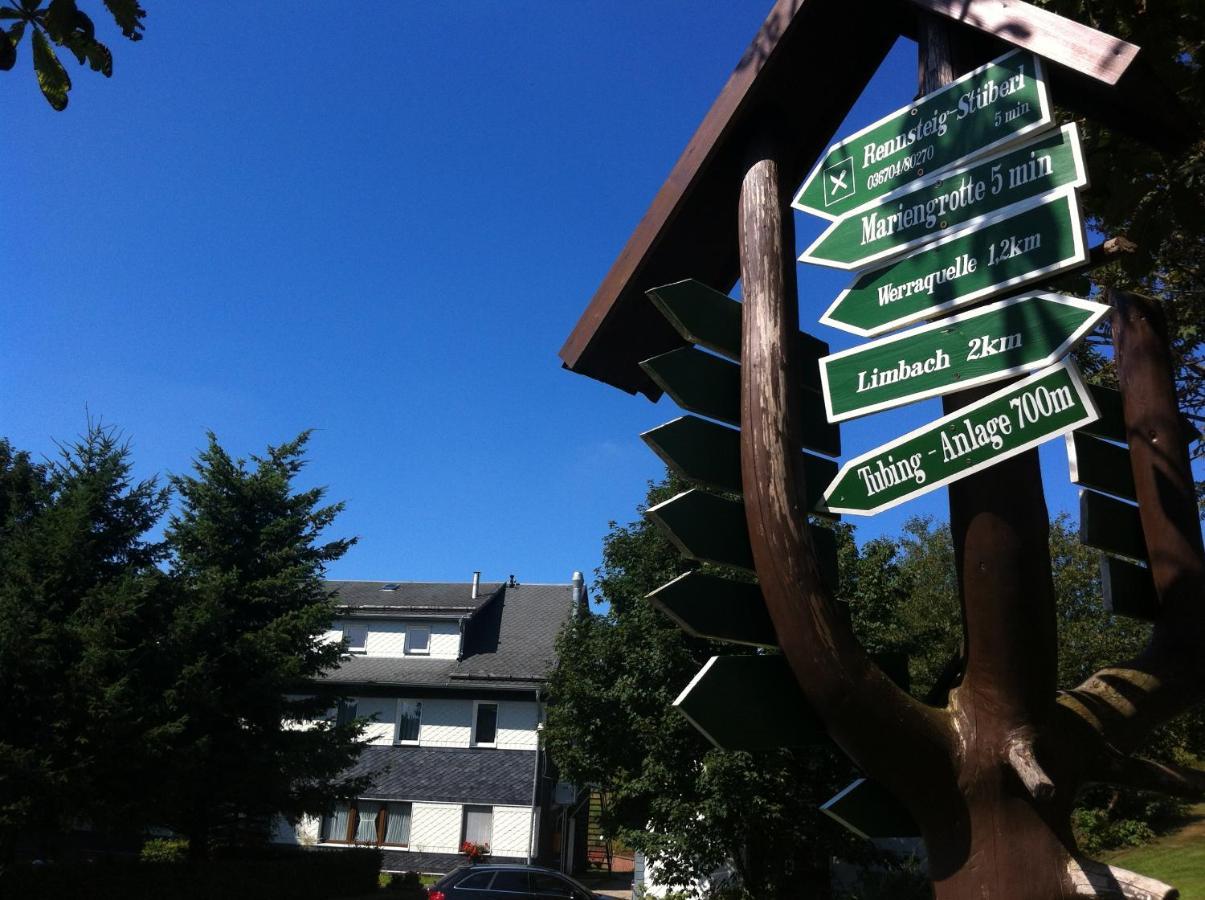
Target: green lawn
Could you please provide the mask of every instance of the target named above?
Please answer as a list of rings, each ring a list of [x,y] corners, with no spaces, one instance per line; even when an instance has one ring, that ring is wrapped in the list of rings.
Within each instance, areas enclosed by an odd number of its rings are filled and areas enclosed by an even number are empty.
[[[1104,861],[1160,880],[1180,889],[1182,900],[1205,900],[1205,803],[1194,808],[1197,820],[1182,830],[1159,839],[1145,846],[1108,855]]]

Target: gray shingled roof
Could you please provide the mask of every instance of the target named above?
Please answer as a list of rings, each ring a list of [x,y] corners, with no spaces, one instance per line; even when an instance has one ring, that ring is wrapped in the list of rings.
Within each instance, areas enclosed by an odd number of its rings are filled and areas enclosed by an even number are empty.
[[[530,805],[532,801],[537,751],[503,750],[488,748],[440,748],[409,746],[370,746],[365,748],[355,766],[345,774],[351,776],[370,775],[373,783],[359,795],[376,799],[501,805]]]
[[[472,584],[465,583],[390,582],[377,581],[327,581],[327,587],[338,592],[336,603],[353,611],[376,609],[398,612],[421,611],[432,613],[463,614],[473,612],[485,604],[503,585],[498,583],[480,584],[477,599],[472,598]],[[385,590],[386,585],[397,585],[395,590]]]
[[[422,685],[447,685],[458,664],[457,660],[420,658],[388,658],[353,655],[342,661],[338,669],[326,676],[326,680],[338,683],[368,683]]]
[[[554,662],[556,637],[572,611],[572,586],[568,584],[547,585],[523,584],[505,589],[501,595],[474,617],[466,634],[464,658],[453,674],[453,678],[543,679]]]
[[[460,661],[417,658],[381,658],[354,656],[344,660],[339,669],[326,676],[326,680],[344,684],[431,685],[463,688],[486,687],[526,689],[535,687],[544,679],[555,658],[555,638],[572,611],[572,584],[483,585],[481,602],[475,610],[464,609],[462,614],[470,617],[466,626],[463,657]],[[439,609],[453,613],[452,602],[471,602],[471,584],[437,584],[399,583],[398,592],[385,592],[376,587],[386,582],[327,582],[339,592],[337,603],[365,611],[374,592],[399,599],[392,609],[422,617],[422,610]],[[434,606],[442,596],[444,606]]]

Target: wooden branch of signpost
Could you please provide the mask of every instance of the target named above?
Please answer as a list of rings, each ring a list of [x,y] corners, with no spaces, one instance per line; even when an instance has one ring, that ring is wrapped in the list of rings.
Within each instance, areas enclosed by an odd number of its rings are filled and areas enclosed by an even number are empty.
[[[865,653],[822,579],[809,533],[802,458],[798,452],[796,383],[792,378],[798,317],[793,250],[793,224],[773,141],[766,140],[752,156],[740,193],[739,233],[743,298],[741,461],[749,535],[761,589],[782,650],[810,706],[825,722],[829,736],[867,773],[919,809],[933,796],[922,797],[920,785],[941,781],[953,785],[949,764],[956,740],[946,715],[916,700],[894,684]]]
[[[1161,609],[1148,646],[1137,659],[1102,670],[1060,698],[1060,705],[1097,733],[1105,747],[1132,750],[1150,730],[1205,698],[1205,659],[1199,651],[1205,634],[1205,560],[1188,450],[1184,442],[1166,327],[1158,301],[1113,289],[1108,294],[1113,309],[1112,334],[1140,518],[1150,557],[1149,563]]]

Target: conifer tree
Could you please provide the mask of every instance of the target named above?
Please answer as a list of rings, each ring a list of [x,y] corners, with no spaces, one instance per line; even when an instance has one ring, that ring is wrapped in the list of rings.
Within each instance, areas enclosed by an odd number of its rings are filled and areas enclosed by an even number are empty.
[[[179,723],[164,765],[160,797],[165,824],[189,837],[191,855],[204,857],[212,845],[264,840],[275,813],[293,819],[304,813],[318,813],[356,786],[340,782],[339,775],[359,754],[357,724],[337,725],[324,716],[336,701],[331,691],[314,688],[310,681],[337,664],[341,646],[320,640],[332,622],[333,596],[324,583],[325,566],[343,555],[355,539],[322,540],[322,535],[343,507],[341,503],[322,505],[325,488],[298,489],[294,483],[303,467],[308,432],[245,463],[232,458],[211,435],[191,474],[171,478],[181,502],[166,531],[175,604],[163,634],[163,657],[169,670],[163,695],[163,720]]]

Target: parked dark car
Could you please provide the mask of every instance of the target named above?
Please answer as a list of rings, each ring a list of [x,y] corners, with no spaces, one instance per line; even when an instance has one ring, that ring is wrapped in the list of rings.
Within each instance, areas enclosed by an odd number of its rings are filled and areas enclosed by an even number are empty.
[[[428,900],[529,900],[608,900],[602,895],[595,894],[567,876],[548,868],[520,865],[488,865],[460,866],[428,889]]]

